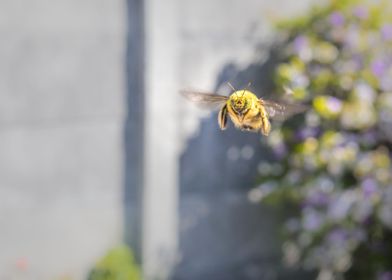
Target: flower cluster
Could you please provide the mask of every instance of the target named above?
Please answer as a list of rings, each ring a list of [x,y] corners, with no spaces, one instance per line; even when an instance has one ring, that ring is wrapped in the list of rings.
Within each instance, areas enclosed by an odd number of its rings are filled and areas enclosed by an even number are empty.
[[[276,80],[278,87],[288,86],[293,89],[292,95],[284,97],[295,101],[309,104],[309,110],[304,114],[291,119],[265,139],[275,161],[260,162],[260,186],[249,193],[266,201],[291,203],[295,210],[285,225],[288,238],[283,247],[285,261],[289,264],[319,270],[319,279],[376,279],[385,280],[392,279],[392,57],[392,13],[387,1],[370,2],[350,0],[332,1],[326,7],[315,9],[310,15],[281,24],[289,39],[285,53],[286,61],[277,68]]]

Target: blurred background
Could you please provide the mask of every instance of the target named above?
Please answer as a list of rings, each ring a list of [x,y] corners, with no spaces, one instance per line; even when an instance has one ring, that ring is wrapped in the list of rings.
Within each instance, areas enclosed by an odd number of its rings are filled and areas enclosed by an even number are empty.
[[[180,280],[307,279],[392,280],[392,12],[389,0],[262,1],[119,0],[47,1],[0,0],[0,62],[0,280],[105,280],[170,279]],[[251,82],[251,90],[261,97],[308,105],[308,111],[282,122],[273,122],[272,134],[267,137],[234,129],[232,123],[224,133],[218,129],[216,112],[202,111],[182,98],[178,90],[190,89],[229,94],[228,82],[241,89]],[[283,94],[284,86],[292,89],[292,94]]]

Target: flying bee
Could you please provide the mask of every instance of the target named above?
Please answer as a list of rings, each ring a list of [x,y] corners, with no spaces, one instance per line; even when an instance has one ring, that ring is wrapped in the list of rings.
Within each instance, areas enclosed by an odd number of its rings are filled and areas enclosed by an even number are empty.
[[[270,132],[271,128],[270,118],[274,118],[283,120],[295,114],[303,112],[306,109],[304,105],[300,105],[288,104],[259,98],[252,92],[247,89],[236,90],[229,83],[229,85],[233,91],[230,96],[226,96],[210,93],[190,91],[183,91],[181,92],[186,98],[202,107],[216,108],[220,108],[218,116],[218,122],[219,126],[223,131],[227,126],[227,117],[228,115],[236,127],[242,130],[257,132],[261,132],[263,135],[268,136]],[[291,90],[285,89],[287,93]]]

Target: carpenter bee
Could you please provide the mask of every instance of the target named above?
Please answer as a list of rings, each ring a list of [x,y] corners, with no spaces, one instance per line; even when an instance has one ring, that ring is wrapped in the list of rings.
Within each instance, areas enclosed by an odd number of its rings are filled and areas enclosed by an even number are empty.
[[[270,132],[271,128],[270,118],[285,119],[295,114],[303,112],[307,108],[303,105],[297,104],[289,104],[281,102],[277,102],[257,97],[254,93],[248,90],[249,85],[246,89],[236,90],[229,82],[229,85],[233,91],[230,96],[226,96],[210,93],[190,91],[180,91],[184,96],[191,101],[201,106],[211,108],[211,107],[220,108],[218,116],[218,122],[219,126],[223,131],[227,126],[227,117],[228,115],[236,127],[242,130],[257,132],[261,132],[263,135],[268,136]],[[286,92],[291,91],[286,88]]]

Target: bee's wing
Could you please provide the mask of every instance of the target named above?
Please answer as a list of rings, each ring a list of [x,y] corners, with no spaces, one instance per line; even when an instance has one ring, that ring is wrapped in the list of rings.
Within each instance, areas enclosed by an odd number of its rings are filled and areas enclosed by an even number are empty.
[[[207,109],[217,109],[220,107],[227,101],[228,97],[211,93],[192,91],[183,90],[181,93],[184,96],[189,100],[194,103],[198,105],[199,107]]]
[[[284,120],[296,114],[304,112],[307,108],[307,106],[300,104],[290,104],[282,102],[277,102],[270,100],[266,100],[260,99],[260,101],[265,108],[268,114],[272,119],[283,120]]]

